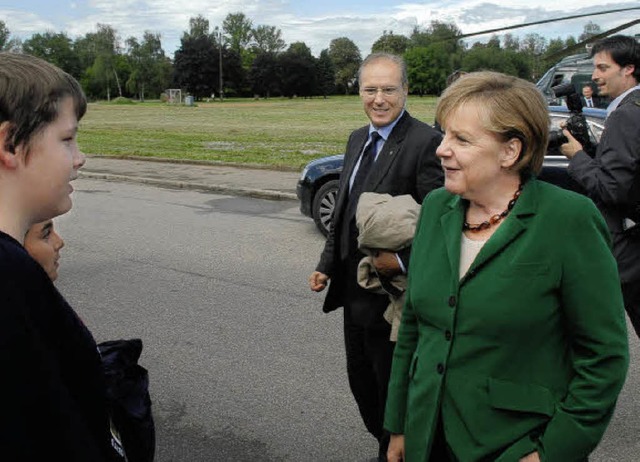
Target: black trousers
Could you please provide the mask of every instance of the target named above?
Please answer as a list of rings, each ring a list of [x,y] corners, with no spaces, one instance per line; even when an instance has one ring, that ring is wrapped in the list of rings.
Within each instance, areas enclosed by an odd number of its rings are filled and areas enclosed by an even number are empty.
[[[430,454],[428,460],[430,462],[457,462],[457,460],[447,443],[445,437],[441,414],[438,419]]]
[[[357,283],[356,274],[357,264],[362,254],[350,256],[346,264],[347,268],[345,286],[344,327],[347,370],[350,387],[367,430],[379,440],[379,460],[385,460],[390,436],[383,428],[383,421],[394,346],[395,344],[389,340],[391,329],[390,325],[382,316],[389,303],[388,295],[374,294],[364,290]]]
[[[636,333],[639,338],[640,336],[640,281],[635,281],[622,284],[622,290],[625,308]]]

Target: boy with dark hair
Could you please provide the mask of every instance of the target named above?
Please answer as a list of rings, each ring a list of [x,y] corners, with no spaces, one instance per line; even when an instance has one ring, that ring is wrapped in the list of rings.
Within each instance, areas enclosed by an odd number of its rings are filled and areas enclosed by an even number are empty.
[[[125,460],[114,448],[115,441],[111,434],[101,362],[96,344],[90,332],[57,290],[43,268],[29,256],[23,245],[25,236],[31,226],[67,212],[71,207],[71,183],[86,160],[78,147],[76,137],[79,120],[86,112],[86,99],[77,81],[58,68],[40,59],[21,54],[0,53],[0,365],[3,375],[0,385],[0,395],[4,400],[0,414],[0,444],[2,460],[23,461],[50,460],[111,462]]]

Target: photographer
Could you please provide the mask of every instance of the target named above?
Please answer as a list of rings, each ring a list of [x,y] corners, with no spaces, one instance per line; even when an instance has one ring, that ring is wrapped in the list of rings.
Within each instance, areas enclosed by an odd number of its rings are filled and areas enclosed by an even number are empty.
[[[617,35],[596,41],[591,52],[594,62],[593,81],[597,84],[600,95],[610,97],[613,101],[608,105],[605,127],[593,159],[586,154],[581,143],[565,128],[564,133],[569,141],[560,147],[561,151],[570,160],[568,174],[585,189],[601,211],[611,232],[613,243],[613,251],[618,264],[626,310],[637,334],[640,336],[640,129],[640,57],[640,44],[632,37]]]

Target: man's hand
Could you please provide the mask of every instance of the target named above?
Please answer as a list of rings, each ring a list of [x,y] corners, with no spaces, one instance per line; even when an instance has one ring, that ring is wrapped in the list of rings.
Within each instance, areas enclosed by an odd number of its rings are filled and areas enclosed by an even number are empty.
[[[389,446],[387,452],[387,462],[400,462],[404,461],[405,451],[405,446],[404,435],[400,434],[392,434],[390,438]]]
[[[540,458],[538,453],[537,451],[532,453],[531,453],[524,457],[519,460],[519,462],[540,462]]]
[[[312,291],[316,292],[320,292],[325,289],[329,278],[327,275],[322,273],[318,271],[314,271],[309,278],[309,285]]]
[[[395,253],[383,250],[381,250],[373,255],[373,264],[378,274],[385,277],[389,278],[401,273],[402,271]]]
[[[577,152],[583,150],[582,144],[575,139],[567,129],[563,127],[563,134],[568,138],[568,142],[563,144],[559,147],[562,154],[566,156],[569,159],[573,158]]]

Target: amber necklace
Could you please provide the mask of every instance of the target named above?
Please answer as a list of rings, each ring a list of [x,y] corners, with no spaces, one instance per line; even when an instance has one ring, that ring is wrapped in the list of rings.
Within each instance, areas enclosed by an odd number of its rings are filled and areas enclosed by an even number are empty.
[[[472,225],[465,221],[463,224],[463,231],[478,232],[487,229],[503,220],[509,213],[513,208],[517,200],[521,193],[522,189],[522,182],[518,188],[513,197],[509,202],[506,209],[499,214],[494,215],[487,220],[481,223]]]

